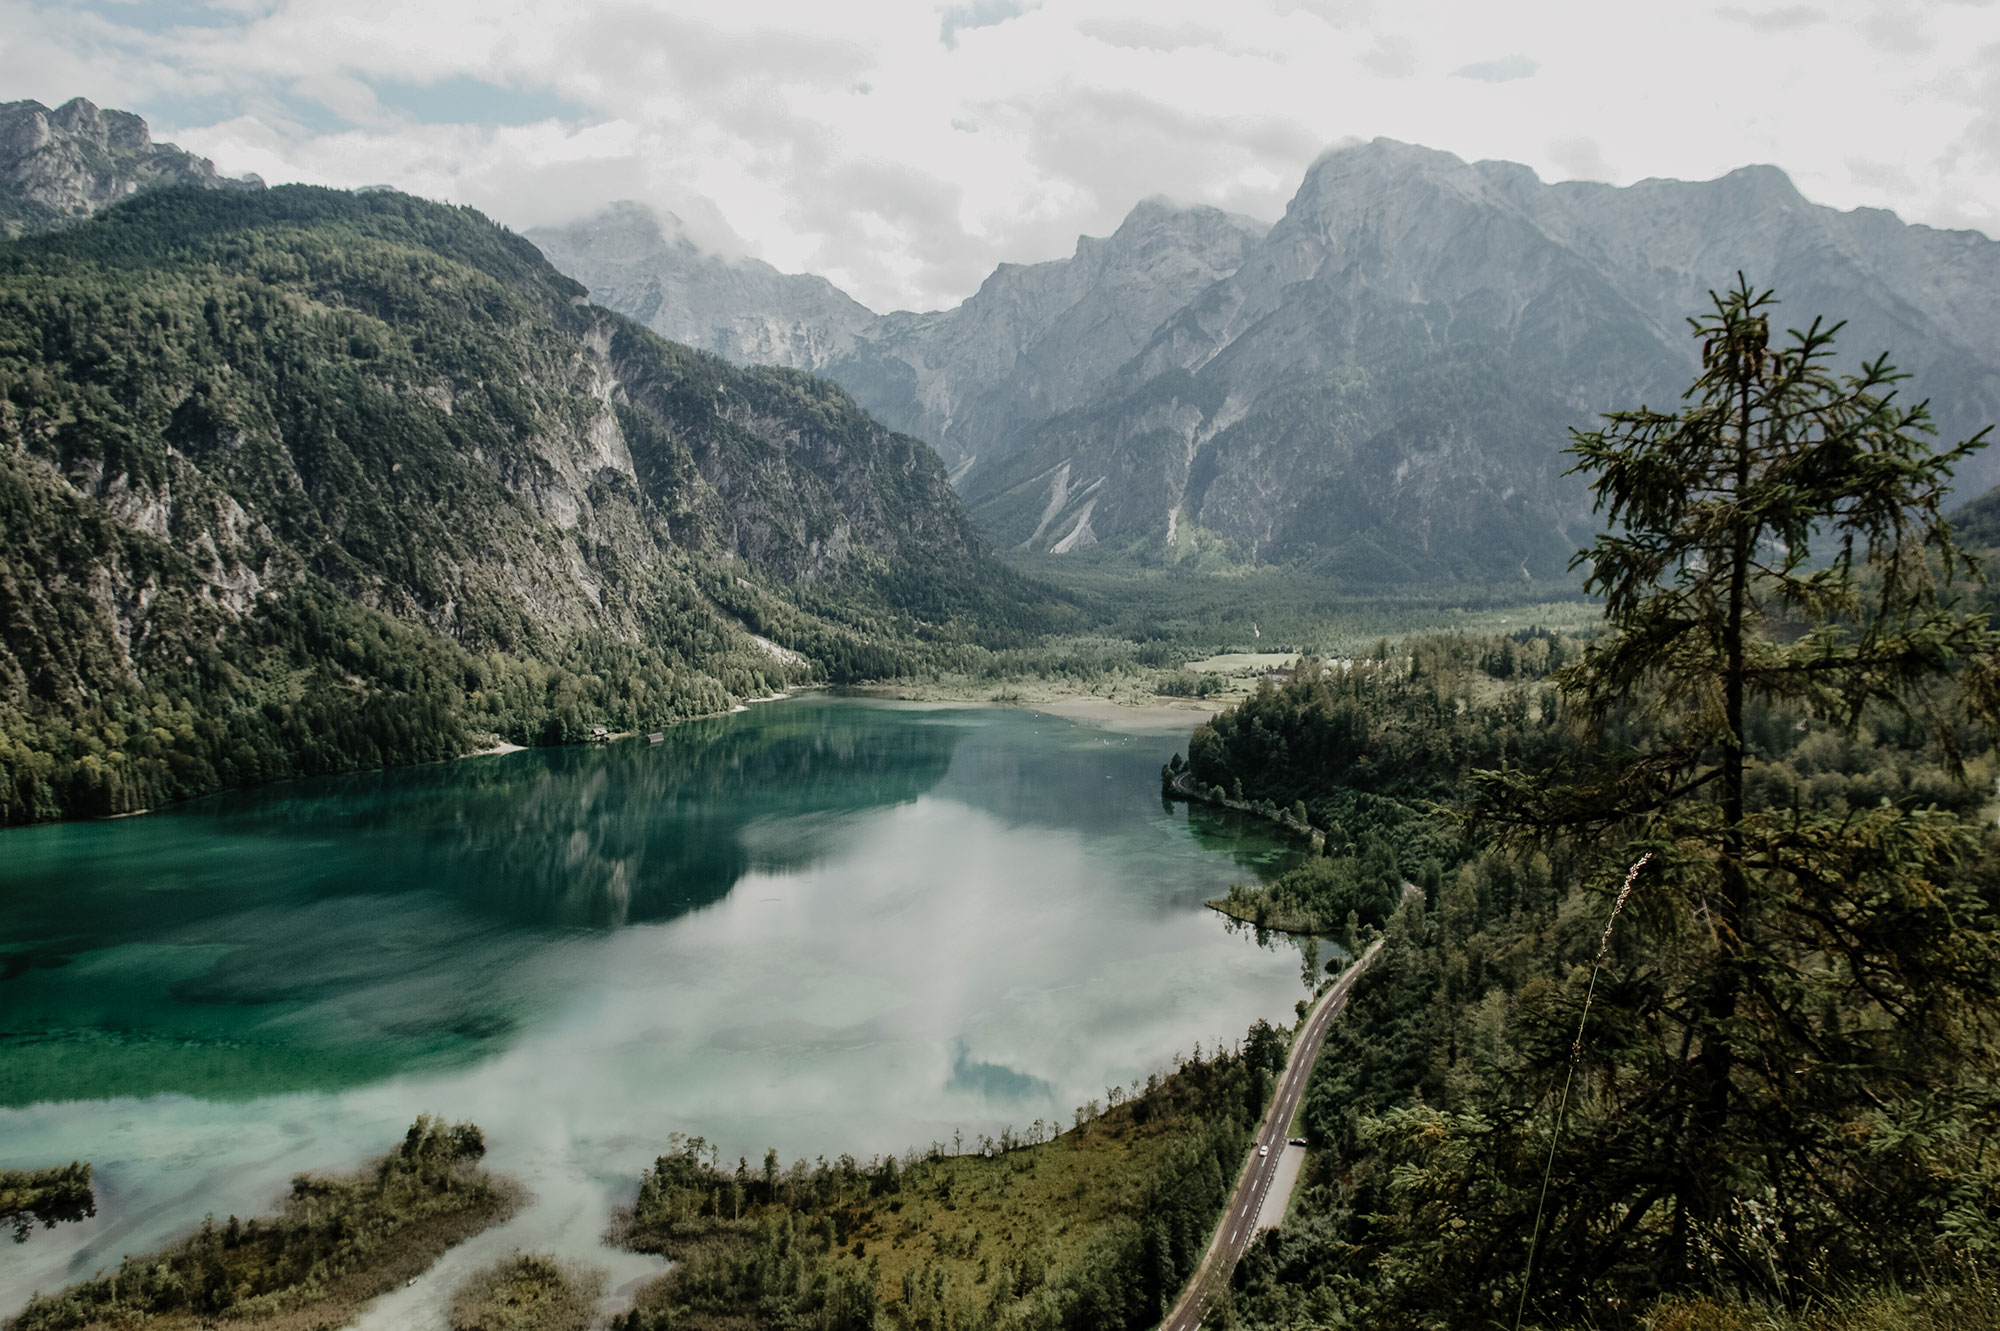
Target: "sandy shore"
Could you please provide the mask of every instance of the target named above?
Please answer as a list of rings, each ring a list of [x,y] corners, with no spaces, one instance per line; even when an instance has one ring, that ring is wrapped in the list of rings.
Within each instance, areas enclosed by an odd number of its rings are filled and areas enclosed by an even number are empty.
[[[1130,691],[1110,697],[1039,688],[1036,682],[998,684],[984,683],[975,688],[954,683],[861,685],[841,687],[836,693],[947,707],[977,708],[1010,707],[1043,713],[1076,723],[1123,733],[1143,734],[1186,733],[1238,698],[1180,698]]]
[[[1122,733],[1147,734],[1175,733],[1185,735],[1217,713],[1217,708],[1205,702],[1163,697],[1150,702],[1136,704],[1122,703],[1099,697],[1071,697],[1050,701],[1023,705],[1026,709],[1056,716],[1077,723]]]

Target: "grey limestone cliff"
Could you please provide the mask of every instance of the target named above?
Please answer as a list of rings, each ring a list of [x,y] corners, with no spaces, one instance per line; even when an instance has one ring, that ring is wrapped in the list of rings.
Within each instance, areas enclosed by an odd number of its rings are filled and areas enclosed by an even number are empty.
[[[1071,258],[1030,265],[1002,264],[970,298],[950,310],[875,316],[820,278],[782,274],[761,262],[724,260],[699,250],[671,216],[660,217],[635,204],[619,204],[573,227],[528,232],[557,268],[589,286],[595,302],[639,320],[656,331],[743,363],[770,363],[827,373],[884,423],[928,440],[960,474],[1051,416],[1080,405],[1190,298],[1236,268],[1264,228],[1259,223],[1210,208],[1183,208],[1151,199],[1140,204],[1110,238],[1081,237]]]
[[[0,236],[8,237],[65,225],[88,218],[100,209],[150,188],[177,184],[211,188],[262,188],[262,181],[253,176],[235,180],[218,174],[211,162],[170,144],[154,144],[145,120],[129,112],[102,109],[82,98],[75,98],[52,110],[33,100],[0,103]]]
[[[987,529],[1001,542],[1063,552],[1103,541],[1141,552],[1181,553],[1212,537],[1241,558],[1305,560],[1352,579],[1378,581],[1507,576],[1557,579],[1594,524],[1581,480],[1564,477],[1567,431],[1621,406],[1671,406],[1697,367],[1685,320],[1740,271],[1780,292],[1783,317],[1847,319],[1838,342],[1846,365],[1885,352],[1913,375],[1908,391],[1931,399],[1943,435],[1961,438],[2000,416],[2000,245],[1976,233],[1932,231],[1875,211],[1844,213],[1808,203],[1775,168],[1753,166],[1712,182],[1645,181],[1630,187],[1541,183],[1530,170],[1381,140],[1328,153],[1308,173],[1285,215],[1234,271],[1179,310],[1082,408],[1047,422],[1000,467],[973,472],[964,488]],[[1960,479],[1967,493],[2000,479],[2000,459],[1983,458]]]

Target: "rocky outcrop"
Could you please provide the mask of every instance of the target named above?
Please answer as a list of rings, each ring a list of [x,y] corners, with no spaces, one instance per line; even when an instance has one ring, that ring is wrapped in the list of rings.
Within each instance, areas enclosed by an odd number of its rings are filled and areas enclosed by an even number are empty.
[[[170,185],[246,189],[263,188],[255,176],[233,179],[218,175],[212,163],[170,144],[154,144],[145,120],[128,112],[102,109],[82,98],[74,98],[53,110],[31,100],[0,103],[0,236],[8,237],[74,223],[144,190]]]

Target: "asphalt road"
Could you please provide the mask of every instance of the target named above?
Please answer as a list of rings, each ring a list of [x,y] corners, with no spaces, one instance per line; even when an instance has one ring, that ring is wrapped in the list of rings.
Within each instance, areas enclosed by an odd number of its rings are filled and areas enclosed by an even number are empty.
[[[1337,983],[1323,996],[1296,1040],[1261,1127],[1258,1142],[1271,1148],[1268,1155],[1260,1155],[1254,1144],[1210,1248],[1177,1303],[1161,1325],[1161,1331],[1194,1331],[1200,1324],[1209,1290],[1227,1282],[1235,1265],[1259,1233],[1257,1219],[1283,1160],[1286,1135],[1329,1027],[1344,1008],[1354,983],[1373,961],[1383,943],[1378,939],[1347,969]]]

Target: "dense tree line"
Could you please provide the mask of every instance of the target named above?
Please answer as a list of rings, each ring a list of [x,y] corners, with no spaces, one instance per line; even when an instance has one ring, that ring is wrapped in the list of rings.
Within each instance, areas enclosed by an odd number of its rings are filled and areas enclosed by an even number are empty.
[[[528,745],[581,742],[595,725],[633,731],[727,710],[740,698],[765,696],[811,676],[809,670],[740,648],[698,656],[699,666],[666,643],[633,644],[604,635],[578,635],[546,661],[494,651],[478,653],[311,585],[271,596],[217,641],[174,643],[192,650],[147,672],[139,688],[108,686],[83,699],[0,698],[0,825],[67,816],[124,813],[222,789],[302,776],[447,759],[492,738]],[[698,622],[711,642],[723,641],[715,615],[706,611]]]
[[[34,1170],[0,1169],[0,1225],[12,1225],[14,1242],[25,1243],[37,1223],[48,1229],[59,1223],[80,1221],[96,1214],[91,1165],[77,1161],[68,1165]]]
[[[1196,729],[1189,742],[1185,779],[1195,790],[1249,803],[1275,817],[1286,812],[1322,833],[1323,854],[1261,888],[1232,888],[1232,912],[1245,919],[1304,932],[1347,935],[1360,924],[1380,926],[1395,908],[1405,879],[1434,891],[1440,880],[1476,851],[1447,812],[1473,771],[1509,764],[1543,768],[1577,751],[1574,734],[1563,725],[1559,697],[1545,679],[1581,650],[1576,641],[1531,628],[1506,636],[1452,634],[1417,637],[1351,661],[1329,662],[1302,656],[1281,682],[1264,681],[1250,697]]]
[[[1424,907],[1392,916],[1387,947],[1333,1027],[1307,1093],[1302,1120],[1314,1150],[1292,1223],[1245,1259],[1236,1308],[1243,1325],[1509,1325],[1525,1262],[1525,1242],[1553,1138],[1557,1147],[1549,1185],[1559,1216],[1538,1262],[1537,1325],[1619,1324],[1664,1290],[1658,1274],[1630,1261],[1631,1234],[1589,1232],[1596,1215],[1623,1216],[1658,1183],[1659,1143],[1636,1128],[1664,1070],[1643,1036],[1676,963],[1637,932],[1614,936],[1610,970],[1594,997],[1589,1066],[1623,1083],[1623,1094],[1580,1114],[1573,1104],[1557,1140],[1553,1101],[1568,1062],[1588,972],[1621,871],[1584,847],[1475,848],[1445,876]],[[1792,1267],[1776,1247],[1760,1249],[1797,1295],[1832,1292],[1885,1277],[1952,1279],[1999,1234],[2000,1180],[1991,1167],[1996,1120],[1981,1068],[1991,1053],[1993,1001],[1963,968],[1990,953],[2000,918],[2000,852],[1986,833],[1983,848],[1936,884],[1938,904],[1879,921],[1875,927],[1933,938],[1946,903],[1959,919],[1937,943],[1964,951],[1923,1009],[1954,1028],[1950,1069],[1912,1048],[1927,1091],[1890,1113],[1835,1117],[1795,1144],[1842,1145],[1835,1168],[1869,1199],[1816,1240],[1817,1255]],[[1882,714],[1854,733],[1785,709],[1758,708],[1749,720],[1755,755],[1753,813],[1814,809],[1843,820],[1876,809],[1929,810],[1976,828],[1991,789],[1952,776],[1950,756],[1931,733],[1904,717]],[[1815,1034],[1821,1053],[1798,1052],[1796,1095],[1847,1075],[1818,1063],[1835,1049]],[[1971,728],[1958,738],[1977,772],[1992,771],[1990,744]],[[1741,1223],[1775,1244],[1781,1213],[1748,1208]],[[1867,1022],[1849,1032],[1847,1056],[1882,1056]],[[1675,1273],[1666,1288],[1701,1289],[1713,1268]],[[1828,1011],[1837,1029],[1849,1020],[1838,1003]],[[1883,964],[1905,965],[1890,946]]]

